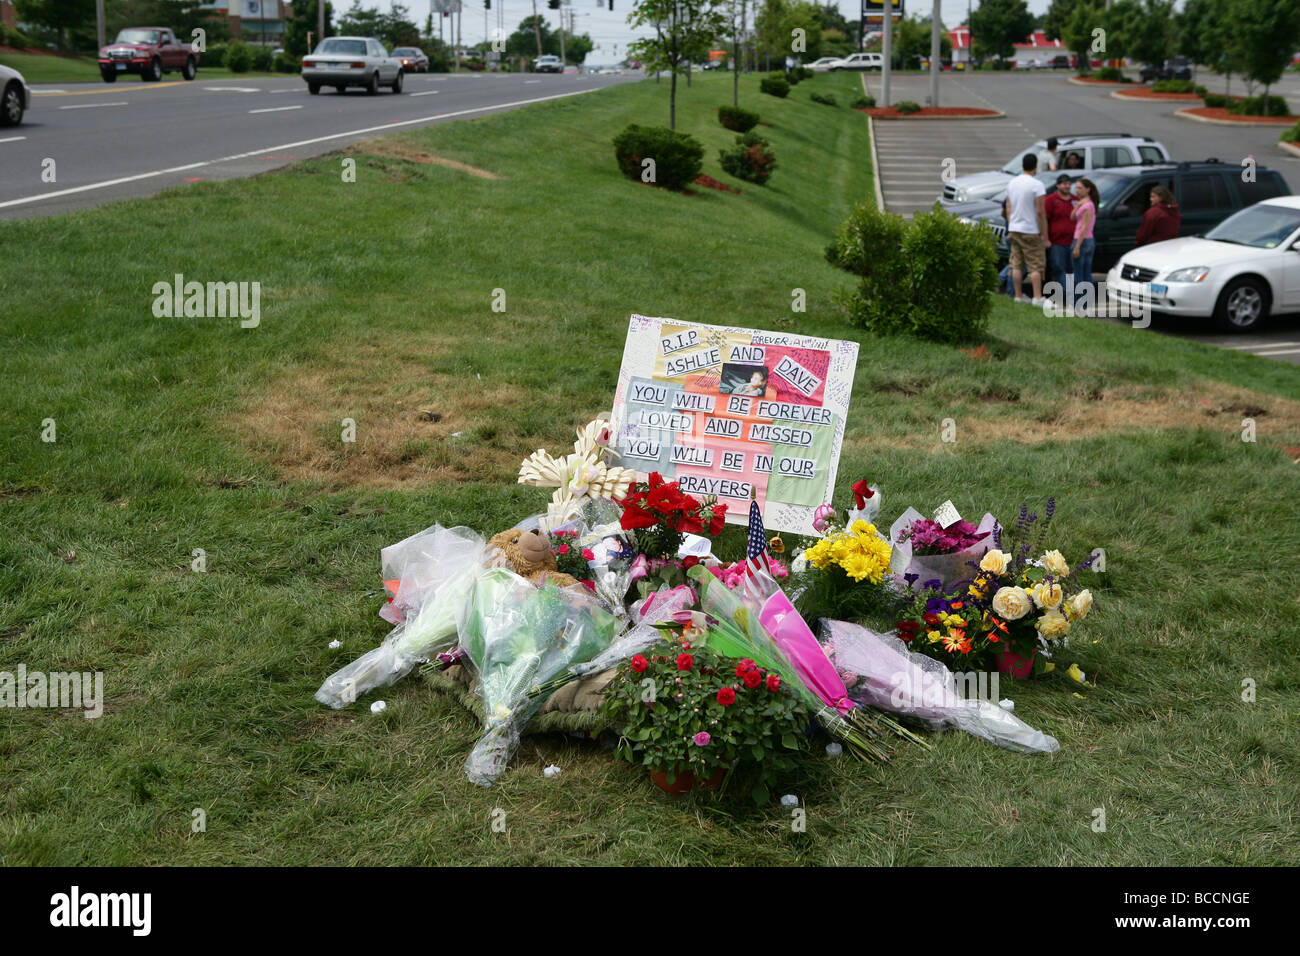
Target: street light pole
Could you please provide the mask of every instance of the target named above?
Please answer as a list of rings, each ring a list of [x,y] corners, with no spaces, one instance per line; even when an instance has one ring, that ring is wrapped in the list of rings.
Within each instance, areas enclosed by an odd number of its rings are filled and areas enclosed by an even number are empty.
[[[940,35],[940,0],[933,0],[930,63],[930,106],[939,107],[939,80],[941,44]]]
[[[96,0],[96,16],[97,44],[101,49],[106,43],[105,9],[104,0]]]
[[[883,32],[882,51],[881,106],[887,109],[890,105],[890,83],[892,68],[892,0],[884,0],[882,7],[882,28]]]

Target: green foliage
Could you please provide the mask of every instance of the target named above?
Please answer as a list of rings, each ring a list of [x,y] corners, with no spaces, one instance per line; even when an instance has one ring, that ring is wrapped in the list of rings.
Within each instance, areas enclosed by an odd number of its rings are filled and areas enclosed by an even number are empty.
[[[0,45],[5,45],[15,49],[26,49],[34,45],[32,42],[21,30],[15,28],[11,29],[0,25]]]
[[[225,66],[228,49],[227,44],[214,44],[209,46],[200,56],[200,67],[217,68]]]
[[[855,99],[851,105],[853,109],[870,109],[876,107],[876,99],[872,96],[860,96]]]
[[[786,79],[793,85],[808,79],[813,78],[816,74],[810,68],[802,66],[796,66],[785,73]]]
[[[669,128],[676,128],[676,79],[692,56],[698,57],[718,38],[724,35],[728,25],[723,13],[722,0],[638,0],[627,20],[630,26],[654,31],[653,35],[643,35],[628,47],[629,57],[641,60],[648,72],[667,70],[672,76],[669,84]]]
[[[718,109],[719,122],[726,128],[739,133],[745,133],[757,126],[760,120],[760,115],[756,112],[735,106],[725,105]]]
[[[1181,80],[1171,79],[1157,81],[1151,85],[1151,92],[1176,93],[1197,93],[1197,95],[1204,95],[1204,87],[1198,87],[1190,80]]]
[[[1125,82],[1127,79],[1119,68],[1108,66],[1104,66],[1097,69],[1093,75],[1098,80],[1113,82]]]
[[[905,101],[907,100],[893,104],[895,110],[902,114],[908,115],[917,113],[922,110],[922,106],[914,101]]]
[[[834,106],[838,105],[834,94],[825,94],[813,92],[809,98],[814,102],[825,105]]]
[[[751,131],[737,137],[735,143],[730,147],[720,151],[720,163],[724,171],[743,180],[762,185],[766,183],[776,165],[775,156],[766,140],[755,132]]]
[[[270,47],[258,45],[251,48],[251,69],[260,72],[269,72],[272,68],[274,59]]]
[[[237,42],[230,45],[226,52],[225,65],[234,73],[244,73],[249,71],[253,62],[253,53],[247,44]]]
[[[1229,108],[1231,113],[1238,115],[1263,116],[1288,116],[1289,109],[1286,101],[1283,97],[1275,95],[1262,96],[1249,97],[1236,102]]]
[[[299,73],[301,70],[301,58],[293,56],[287,53],[277,54],[274,60],[274,68],[275,72],[289,74]]]
[[[1219,108],[1226,108],[1230,109],[1236,102],[1232,97],[1222,94],[1207,92],[1202,95],[1203,102],[1206,107]]]
[[[1284,131],[1280,137],[1280,141],[1292,143],[1300,143],[1300,120],[1295,125]]]
[[[389,48],[400,46],[417,46],[421,40],[418,26],[410,19],[410,10],[405,6],[397,2],[387,11],[362,8],[358,0],[353,0],[353,4],[340,18],[337,35],[354,35],[379,38]]]
[[[919,67],[920,61],[929,59],[931,48],[931,17],[915,14],[911,17],[902,19],[895,27],[895,35],[892,50],[906,68]],[[940,21],[940,60],[948,59],[951,54],[951,42],[946,28]]]
[[[999,55],[1006,61],[1014,56],[1016,43],[1021,42],[1030,34],[1034,26],[1034,16],[1028,11],[1025,0],[983,0],[971,14],[974,56],[982,58]]]
[[[285,52],[300,58],[311,52],[308,46],[308,34],[311,34],[313,46],[319,44],[320,40],[318,33],[318,4],[321,0],[295,0],[293,9],[295,15],[287,21],[283,44]],[[329,36],[341,34],[335,27],[333,3],[325,2],[325,35]]]
[[[626,761],[668,774],[670,784],[680,772],[689,771],[699,780],[707,780],[718,770],[730,772],[747,763],[757,772],[749,790],[756,804],[767,802],[775,779],[795,769],[794,754],[799,750],[810,718],[806,707],[782,681],[773,690],[767,682],[768,672],[751,663],[752,670],[737,660],[717,655],[697,642],[661,641],[640,658],[624,663],[606,692],[601,714],[621,734],[615,754]],[[717,698],[725,687],[734,692],[734,701],[725,705]],[[754,674],[747,682],[738,671]]]
[[[780,98],[784,98],[788,96],[790,89],[790,84],[783,78],[766,77],[761,80],[760,85],[760,92]]]
[[[1135,7],[1125,25],[1128,31],[1125,54],[1145,64],[1161,64],[1173,55],[1176,36],[1175,0],[1142,0],[1141,5]]]
[[[992,232],[987,227],[966,225],[941,209],[916,215],[910,223],[898,215],[880,212],[871,200],[856,205],[847,221],[838,229],[835,242],[827,251],[827,260],[862,278],[856,291],[839,293],[853,323],[880,334],[908,333],[926,339],[951,343],[972,341],[985,331],[992,305],[989,294],[997,285],[997,254]]]
[[[46,29],[60,50],[89,48],[94,45],[95,21],[95,0],[14,0],[19,22]]]
[[[1233,26],[1241,52],[1241,71],[1250,79],[1267,87],[1281,79],[1284,70],[1290,65],[1293,53],[1300,45],[1300,4],[1295,0],[1234,0],[1236,15]],[[1270,106],[1268,115],[1276,115]],[[1287,111],[1284,107],[1280,112],[1284,116]]]
[[[630,179],[641,181],[646,169],[642,162],[646,159],[654,160],[654,184],[672,190],[682,190],[702,173],[703,146],[694,137],[662,127],[643,127],[633,124],[625,128],[614,140],[615,153],[620,170]]]

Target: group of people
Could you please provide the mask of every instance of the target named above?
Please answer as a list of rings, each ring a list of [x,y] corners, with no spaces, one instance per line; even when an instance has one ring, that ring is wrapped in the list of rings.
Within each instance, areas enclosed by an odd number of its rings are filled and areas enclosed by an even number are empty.
[[[1042,306],[1043,275],[1065,289],[1071,287],[1067,277],[1073,276],[1072,287],[1076,303],[1092,282],[1092,266],[1095,248],[1094,230],[1100,198],[1096,185],[1086,178],[1075,179],[1063,172],[1057,178],[1054,191],[1048,196],[1045,186],[1036,178],[1039,156],[1028,152],[1022,159],[1022,174],[1013,178],[1007,189],[1004,211],[1010,243],[1010,275],[1016,300],[1022,302],[1022,282],[1027,270],[1033,294],[1032,305]]]

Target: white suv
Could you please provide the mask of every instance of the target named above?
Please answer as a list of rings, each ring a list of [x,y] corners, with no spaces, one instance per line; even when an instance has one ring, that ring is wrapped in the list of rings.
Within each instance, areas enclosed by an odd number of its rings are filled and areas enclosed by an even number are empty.
[[[558,55],[542,55],[535,60],[532,68],[534,72],[540,73],[544,72],[555,73],[563,73],[564,69],[564,65]]]
[[[883,55],[879,53],[855,53],[844,59],[838,69],[853,70],[883,70]]]
[[[1164,146],[1150,137],[1125,134],[1077,134],[1057,137],[1058,169],[1076,175],[1099,169],[1169,162],[1172,158]],[[1022,158],[1027,152],[1040,153],[1046,150],[1046,140],[1039,140],[1013,157],[1002,169],[976,173],[958,177],[946,183],[939,201],[944,204],[954,204],[989,198],[1003,190],[1010,179],[1022,171]],[[1040,168],[1039,173],[1048,171]]]

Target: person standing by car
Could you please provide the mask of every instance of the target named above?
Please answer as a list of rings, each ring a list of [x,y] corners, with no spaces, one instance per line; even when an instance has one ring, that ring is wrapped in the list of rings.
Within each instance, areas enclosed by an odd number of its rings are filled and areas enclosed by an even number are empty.
[[[1151,190],[1149,207],[1144,216],[1137,233],[1135,242],[1137,246],[1178,238],[1181,225],[1181,214],[1172,192],[1164,185],[1156,185]]]
[[[1097,187],[1088,178],[1081,178],[1075,186],[1076,198],[1071,217],[1075,222],[1074,239],[1072,254],[1074,265],[1074,284],[1077,304],[1083,290],[1092,285],[1092,267],[1095,249],[1094,229],[1097,209],[1100,201]]]
[[[1030,151],[1022,158],[1022,173],[1011,180],[1007,187],[1004,211],[1010,244],[1010,262],[1017,301],[1022,301],[1022,280],[1025,269],[1029,272],[1033,294],[1032,305],[1042,306],[1042,286],[1046,248],[1050,245],[1044,211],[1045,187],[1034,175],[1037,169],[1037,156]]]
[[[1057,153],[1058,141],[1057,137],[1049,137],[1046,142],[1046,148],[1038,154],[1038,168],[1044,172],[1058,170],[1058,157]]]
[[[1071,178],[1063,173],[1057,177],[1054,191],[1045,197],[1044,208],[1050,246],[1047,251],[1047,267],[1048,281],[1057,283],[1064,287],[1067,275],[1072,274],[1071,247],[1073,242],[1074,224],[1071,218],[1073,207],[1071,196]]]

